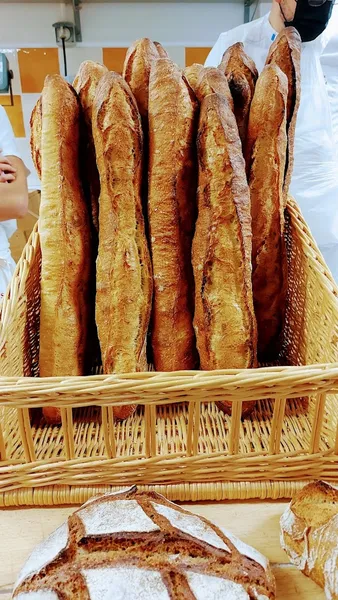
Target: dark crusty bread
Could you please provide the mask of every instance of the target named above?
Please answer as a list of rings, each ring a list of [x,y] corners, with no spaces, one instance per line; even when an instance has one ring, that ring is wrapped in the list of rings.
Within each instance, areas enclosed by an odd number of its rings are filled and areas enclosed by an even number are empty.
[[[295,132],[298,110],[300,102],[301,90],[301,74],[300,70],[301,48],[301,38],[297,30],[293,27],[287,27],[281,31],[271,46],[267,57],[266,64],[277,64],[287,77],[288,81],[287,120],[287,129],[288,141],[284,189],[284,201],[287,202],[289,188],[292,175],[294,159],[293,157]]]
[[[238,42],[227,49],[223,56],[219,69],[227,76],[229,86],[234,102],[234,110],[241,140],[244,149],[245,144],[247,127],[251,102],[254,94],[255,86],[258,76],[258,72],[254,62],[244,51],[244,47],[242,43]]]
[[[42,99],[40,96],[32,112],[30,120],[30,128],[31,132],[30,137],[30,142],[31,154],[34,165],[40,181],[42,176],[41,171],[41,164],[42,160],[41,155],[42,122]]]
[[[253,286],[254,302],[258,331],[258,356],[261,361],[271,361],[276,359],[278,355],[280,336],[284,325],[287,281],[287,267],[284,237],[284,211],[283,188],[285,168],[287,138],[286,131],[287,79],[277,65],[268,65],[263,70],[257,82],[254,98],[251,105],[246,148],[247,174],[250,188],[253,240]]]
[[[235,118],[227,100],[224,96],[214,94],[206,97],[202,103],[198,136],[199,183],[198,190],[198,216],[193,244],[192,258],[195,281],[195,312],[194,323],[201,366],[205,370],[255,367],[257,337],[252,294],[251,271],[251,256],[252,244],[249,188],[247,183],[243,155]],[[229,412],[231,405],[223,402],[219,406]],[[253,403],[244,403],[245,412],[253,408]]]
[[[197,82],[200,74],[204,69],[203,65],[198,63],[195,63],[185,68],[183,73],[185,78],[187,81],[192,90],[196,93],[197,86]]]
[[[191,261],[191,246],[195,222],[197,175],[195,149],[195,138],[197,126],[197,103],[179,68],[167,59],[158,59],[152,66],[149,89],[149,185],[148,208],[151,248],[154,276],[154,295],[152,325],[152,339],[153,359],[156,370],[167,371],[190,369],[196,367],[196,351],[193,324],[193,279]]]
[[[297,493],[281,518],[281,545],[288,555],[292,563],[324,589],[328,600],[338,600],[338,581],[337,577],[338,569],[337,559],[338,537],[338,488],[322,481],[318,481],[305,486],[301,491]]]
[[[210,67],[205,67],[200,71],[197,82],[195,92],[200,104],[206,96],[215,93],[223,95],[227,98],[230,107],[234,111],[234,105],[228,82],[226,77],[218,68]]]
[[[114,598],[126,600],[244,600],[274,600],[276,592],[275,580],[268,561],[263,555],[228,532],[203,518],[193,514],[170,502],[155,492],[139,492],[135,488],[92,499],[71,515],[66,523],[53,533],[33,551],[18,577],[13,598],[57,600],[92,600]]]
[[[149,79],[152,65],[159,57],[159,51],[155,44],[148,38],[142,38],[134,43],[127,52],[124,64],[123,73],[123,77],[128,84],[135,98],[142,118],[146,120],[148,113]]]
[[[80,107],[74,90],[58,75],[46,77],[42,95],[42,137],[41,141],[42,173],[42,181],[39,229],[42,258],[41,275],[40,346],[40,377],[86,375],[86,355],[89,326],[90,302],[89,290],[91,245],[89,216],[79,177],[79,129]],[[60,414],[57,409],[47,408],[43,412],[48,421],[60,421]]]
[[[98,215],[99,209],[98,202],[100,190],[99,181],[99,177],[96,164],[95,151],[92,132],[92,109],[97,86],[101,78],[108,70],[105,66],[91,61],[84,61],[81,65],[74,81],[73,86],[79,97],[80,102],[84,118],[84,144],[85,146],[83,154],[85,164],[83,174],[87,184],[89,198],[91,207],[93,224],[97,233],[98,231]]]
[[[99,245],[97,266],[96,320],[101,350],[104,373],[123,373],[147,370],[146,353],[146,339],[151,310],[152,288],[152,280],[150,258],[145,233],[141,202],[142,150],[142,131],[140,117],[134,97],[122,77],[115,73],[106,73],[99,82],[93,108],[93,132],[98,169],[100,177]],[[122,418],[128,413],[128,407],[114,410],[115,416]]]

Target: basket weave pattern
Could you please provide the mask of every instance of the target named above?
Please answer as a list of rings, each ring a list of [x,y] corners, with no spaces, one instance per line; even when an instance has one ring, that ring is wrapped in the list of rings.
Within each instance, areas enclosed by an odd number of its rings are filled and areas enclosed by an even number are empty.
[[[81,503],[96,492],[136,483],[145,489],[151,487],[175,500],[206,500],[227,498],[274,497],[289,496],[307,480],[321,477],[330,480],[338,480],[338,291],[295,203],[290,199],[287,211],[287,228],[286,237],[289,261],[288,307],[284,335],[282,364],[293,365],[268,367],[254,370],[160,373],[153,372],[121,375],[38,379],[40,280],[41,256],[37,228],[30,238],[3,303],[0,327],[0,505]],[[59,405],[62,411],[62,427],[46,426],[38,416],[30,420],[30,409]],[[114,422],[112,406],[138,404],[138,411],[124,422]],[[241,409],[243,400],[259,401],[250,418],[241,421]],[[214,400],[232,401],[232,417],[226,416],[216,407]]]

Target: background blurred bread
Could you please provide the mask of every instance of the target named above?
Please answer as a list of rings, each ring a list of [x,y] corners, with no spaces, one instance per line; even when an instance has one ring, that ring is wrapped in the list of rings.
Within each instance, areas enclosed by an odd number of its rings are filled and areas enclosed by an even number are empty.
[[[198,79],[201,72],[204,68],[202,64],[195,63],[185,68],[183,74],[186,79],[192,90],[196,93]]]
[[[286,132],[286,116],[288,87],[286,75],[275,65],[268,65],[263,70],[257,82],[254,97],[251,105],[246,148],[247,172],[250,190],[253,240],[253,290],[255,311],[258,329],[258,355],[261,361],[271,361],[277,358],[279,350],[279,341],[284,322],[287,284],[287,267],[284,237],[284,205],[283,190],[286,156],[287,137]]]
[[[197,172],[195,142],[197,126],[197,103],[179,68],[167,59],[159,59],[153,63],[150,79],[149,92],[149,189],[148,204],[151,248],[154,276],[154,294],[152,324],[152,342],[153,358],[156,370],[163,371],[173,371],[197,367],[197,358],[193,325],[193,311],[194,289],[191,259],[191,247],[196,215],[196,198]]]
[[[206,96],[215,93],[223,95],[226,97],[231,110],[234,110],[234,106],[233,99],[231,94],[226,76],[217,68],[211,67],[205,67],[200,72],[197,80],[196,89],[196,95],[200,103],[201,103]]]
[[[39,228],[42,258],[41,273],[40,350],[40,377],[83,375],[87,374],[86,356],[90,309],[89,283],[90,279],[91,247],[90,220],[80,181],[79,164],[79,130],[80,108],[75,92],[60,75],[46,77],[42,98],[42,138],[41,143],[42,169],[42,183]],[[61,418],[57,409],[47,408],[43,411],[47,421],[57,421]]]

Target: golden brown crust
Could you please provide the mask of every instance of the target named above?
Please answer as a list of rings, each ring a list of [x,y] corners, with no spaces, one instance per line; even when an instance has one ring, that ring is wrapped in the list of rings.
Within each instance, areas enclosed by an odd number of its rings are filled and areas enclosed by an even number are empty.
[[[217,94],[206,96],[202,104],[198,136],[199,183],[198,192],[198,216],[193,244],[192,258],[195,281],[195,310],[194,323],[201,366],[204,370],[238,368],[250,368],[256,366],[256,349],[257,337],[252,295],[251,272],[251,229],[250,200],[241,145],[233,113],[225,97]],[[228,412],[231,404],[222,402],[219,406]],[[249,410],[253,408],[253,403],[243,407]]]
[[[201,103],[206,96],[215,93],[223,95],[227,98],[231,110],[234,110],[234,105],[228,82],[226,77],[218,68],[210,67],[205,67],[200,73],[198,77],[196,89],[196,95],[200,103]]]
[[[287,76],[288,82],[287,117],[287,127],[288,143],[285,178],[284,185],[284,201],[286,205],[292,175],[294,159],[293,155],[294,151],[294,143],[297,115],[300,102],[301,90],[301,74],[300,70],[301,50],[301,38],[297,30],[292,27],[287,27],[279,34],[271,46],[266,62],[266,64],[276,64],[283,72]]]
[[[153,42],[156,47],[158,54],[160,58],[169,58],[169,56],[167,52],[164,48],[159,42],[155,41]]]
[[[234,103],[234,110],[241,140],[244,149],[245,144],[248,121],[251,102],[253,97],[258,74],[254,61],[244,52],[244,47],[242,43],[238,42],[227,49],[223,56],[219,69],[226,75]]]
[[[183,74],[192,90],[196,93],[198,79],[201,72],[204,68],[202,64],[195,63],[185,68]]]
[[[128,84],[135,98],[142,118],[146,118],[148,113],[149,78],[152,65],[159,57],[159,53],[155,44],[149,38],[142,38],[134,43],[129,49],[125,59],[123,71],[123,77]]]
[[[86,375],[86,356],[90,309],[89,291],[91,246],[89,217],[80,182],[79,171],[79,125],[80,109],[74,90],[58,75],[46,77],[42,98],[42,141],[41,145],[42,165],[42,182],[39,230],[42,257],[41,276],[40,347],[40,377]],[[58,410],[45,408],[43,412],[46,418],[55,419],[58,414]]]
[[[196,356],[195,339],[192,322],[193,308],[193,281],[191,261],[191,246],[194,227],[196,204],[196,174],[195,141],[197,113],[197,103],[191,90],[185,81],[179,68],[167,59],[160,59],[153,64],[150,78],[149,95],[149,190],[148,205],[152,255],[154,274],[154,293],[152,335],[152,344],[155,368],[161,371],[171,371],[189,369],[196,367]]]
[[[93,108],[93,133],[101,187],[99,223],[99,245],[97,269],[96,320],[102,355],[104,373],[122,373],[147,370],[146,355],[146,338],[150,318],[152,291],[152,280],[150,258],[144,230],[144,222],[141,204],[141,189],[143,141],[140,117],[134,97],[125,81],[117,73],[107,73],[99,82]],[[114,415],[122,417],[127,409],[123,408]]]
[[[278,352],[278,343],[284,324],[287,278],[287,270],[284,237],[284,212],[283,189],[287,141],[286,129],[287,79],[277,65],[267,65],[258,80],[250,112],[246,151],[248,180],[250,189],[253,238],[253,283],[254,303],[258,329],[258,356],[261,361],[270,361],[275,359]]]
[[[40,181],[42,176],[41,173],[41,147],[42,125],[42,100],[40,96],[32,112],[30,120],[31,135],[30,138],[31,156]]]
[[[80,102],[84,119],[84,140],[85,150],[83,153],[85,166],[83,174],[87,184],[88,194],[91,207],[92,219],[94,228],[98,233],[98,215],[99,209],[98,202],[100,190],[99,181],[99,177],[96,165],[95,151],[92,132],[92,109],[95,95],[98,83],[102,77],[108,70],[105,66],[91,61],[84,61],[81,65],[74,81],[73,86],[79,97]]]

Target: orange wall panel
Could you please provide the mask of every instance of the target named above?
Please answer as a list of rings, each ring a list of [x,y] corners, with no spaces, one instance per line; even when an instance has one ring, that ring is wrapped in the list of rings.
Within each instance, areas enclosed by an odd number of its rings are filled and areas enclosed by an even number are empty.
[[[22,91],[24,93],[41,93],[44,83],[45,77],[50,74],[60,73],[58,52],[57,48],[23,48],[18,51],[18,58]]]
[[[186,48],[185,49],[185,62],[186,66],[189,66],[195,63],[205,64],[204,63],[211,49],[210,47],[188,47]]]
[[[114,71],[122,75],[124,61],[126,56],[127,48],[103,48],[103,63],[110,71]]]
[[[10,106],[10,95],[0,95],[0,103],[6,111],[8,117],[11,123],[14,133],[15,137],[22,138],[26,136],[22,107],[21,95],[14,95],[13,98],[14,102],[14,106]]]

